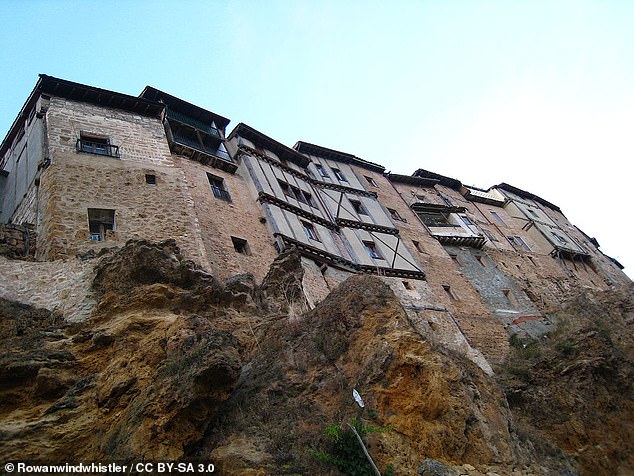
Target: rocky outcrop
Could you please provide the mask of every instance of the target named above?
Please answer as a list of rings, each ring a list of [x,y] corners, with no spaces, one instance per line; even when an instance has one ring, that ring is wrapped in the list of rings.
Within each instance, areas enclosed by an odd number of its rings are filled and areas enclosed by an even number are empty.
[[[357,275],[344,282],[312,310],[307,311],[301,286],[303,269],[297,253],[282,253],[261,285],[248,273],[222,282],[182,258],[173,240],[154,244],[138,240],[87,260],[94,263],[93,295],[97,303],[91,318],[81,323],[66,323],[58,313],[0,300],[0,456],[6,461],[56,462],[77,461],[213,461],[221,474],[341,474],[326,456],[333,451],[330,429],[353,423],[366,430],[365,443],[380,469],[398,474],[538,475],[564,474],[625,474],[632,468],[632,311],[631,288],[616,295],[587,295],[561,311],[557,330],[547,339],[536,342],[516,342],[511,359],[491,377],[467,359],[428,339],[412,326],[398,300],[381,278]],[[362,409],[352,397],[354,388],[366,404]]]
[[[566,303],[552,318],[557,322],[556,329],[545,338],[538,341],[514,341],[514,348],[501,379],[514,415],[527,431],[543,435],[550,444],[560,448],[578,460],[581,474],[593,475],[634,474],[634,337],[631,329],[634,324],[634,290],[631,286],[608,292],[585,293]]]

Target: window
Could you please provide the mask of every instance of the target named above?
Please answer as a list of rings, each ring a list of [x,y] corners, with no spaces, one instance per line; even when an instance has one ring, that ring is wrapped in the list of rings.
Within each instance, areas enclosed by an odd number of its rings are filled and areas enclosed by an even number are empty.
[[[401,216],[400,215],[397,211],[393,209],[387,208],[388,211],[393,219],[404,222],[407,222],[407,220]]]
[[[317,241],[320,241],[316,231],[314,225],[308,222],[302,221],[301,222],[304,230],[309,239]]]
[[[78,152],[80,152],[113,157],[120,157],[119,152],[119,147],[110,144],[110,140],[108,137],[86,134],[82,132],[76,143],[76,148]]]
[[[317,206],[311,194],[307,192],[303,191],[302,192],[305,202],[312,207],[317,208]]]
[[[364,246],[370,257],[376,259],[382,259],[382,257],[379,253],[374,242],[370,241],[363,241]]]
[[[402,283],[405,289],[408,290],[412,290],[413,288],[410,282],[406,281],[402,281]]]
[[[145,174],[145,178],[146,184],[155,185],[156,185],[156,176],[153,174]]]
[[[332,168],[332,170],[338,180],[347,182],[347,180],[346,178],[340,170],[336,168]]]
[[[521,237],[517,236],[507,236],[508,239],[514,247],[519,248],[525,251],[531,251],[527,244],[524,241]]]
[[[318,172],[321,177],[329,178],[329,175],[323,166],[319,164],[316,164],[316,168]]]
[[[467,225],[474,225],[474,224],[466,215],[462,215],[460,216],[463,222]]]
[[[498,241],[496,237],[489,231],[485,229],[482,229],[483,232],[488,239],[493,242],[493,241],[497,242]]]
[[[88,215],[90,238],[91,241],[105,241],[108,236],[108,232],[114,231],[114,220],[115,210],[109,209],[94,209],[88,208]]]
[[[220,177],[207,173],[208,180],[213,194],[215,197],[228,202],[232,201],[229,193],[225,187],[224,180]]]
[[[490,211],[491,215],[495,218],[497,222],[503,226],[506,226],[506,224],[503,220],[498,214],[498,213],[494,211]]]
[[[417,251],[422,253],[423,251],[423,249],[421,247],[420,242],[416,241],[417,240],[412,240],[412,242],[414,246]]]
[[[505,297],[507,302],[513,309],[517,309],[519,307],[519,303],[517,299],[512,291],[508,289],[503,289],[502,291]]]
[[[454,301],[458,301],[459,299],[455,292],[453,291],[449,285],[442,285],[443,288],[447,295]]]
[[[367,212],[360,201],[356,200],[350,200],[351,203],[356,213],[360,215],[367,215]]]
[[[569,242],[566,239],[559,235],[555,233],[553,233],[553,234],[559,243],[563,244],[567,244]]]
[[[534,259],[532,258],[534,257],[528,256],[528,258],[534,266],[538,266],[537,265]]]
[[[484,267],[487,267],[487,262],[484,256],[482,255],[476,255],[476,258],[479,263]]]
[[[378,187],[378,185],[375,180],[371,177],[367,176],[364,176],[367,181],[370,185],[374,187]]]
[[[293,197],[300,202],[305,203],[306,203],[306,201],[302,192],[299,188],[289,185]]]
[[[538,216],[535,211],[530,208],[528,210],[531,215],[535,218],[538,218]]]
[[[445,214],[434,212],[419,212],[418,214],[422,220],[427,226],[436,227],[446,227],[455,226],[449,223],[447,216]]]
[[[455,254],[450,254],[450,256],[452,260],[456,265],[460,267],[461,265],[461,263],[457,255]]]
[[[242,239],[237,237],[231,236],[231,240],[235,251],[241,254],[250,255],[250,251],[247,240]]]
[[[449,198],[440,193],[438,193],[439,196],[446,206],[451,207],[453,206],[452,202],[449,199]]]

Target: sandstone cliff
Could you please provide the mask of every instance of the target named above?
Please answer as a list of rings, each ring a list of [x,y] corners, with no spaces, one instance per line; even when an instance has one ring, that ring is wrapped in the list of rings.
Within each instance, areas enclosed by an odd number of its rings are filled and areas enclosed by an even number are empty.
[[[282,253],[260,285],[248,274],[221,282],[183,259],[173,241],[156,244],[138,241],[89,260],[93,264],[91,299],[96,302],[90,319],[80,323],[67,323],[58,312],[0,300],[0,455],[4,461],[59,462],[74,461],[212,461],[220,474],[341,474],[335,465],[318,456],[336,451],[325,429],[355,421],[360,428],[382,428],[365,438],[380,471],[396,474],[631,474],[634,470],[634,418],[632,314],[632,289],[579,296],[551,318],[557,323],[548,337],[538,342],[514,342],[514,352],[492,377],[469,361],[415,332],[396,297],[378,277],[354,276],[343,283],[310,311],[301,296],[302,269],[297,254]],[[351,397],[356,388],[366,405],[362,410]]]

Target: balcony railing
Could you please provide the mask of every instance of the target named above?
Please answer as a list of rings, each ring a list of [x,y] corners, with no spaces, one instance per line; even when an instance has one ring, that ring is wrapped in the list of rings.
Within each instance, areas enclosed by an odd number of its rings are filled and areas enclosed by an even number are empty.
[[[120,158],[119,147],[114,145],[108,144],[101,142],[92,141],[79,138],[81,139],[77,139],[76,146],[76,150],[79,152],[89,153],[99,155],[114,157]]]
[[[220,150],[216,148],[212,148],[204,145],[197,141],[180,135],[174,134],[173,137],[175,142],[188,147],[207,154],[213,155],[227,161],[232,162],[233,161],[227,152]]]
[[[179,112],[175,111],[171,109],[167,109],[167,118],[173,119],[177,121],[191,126],[199,130],[214,136],[218,138],[222,138],[219,130],[215,128],[210,125]]]

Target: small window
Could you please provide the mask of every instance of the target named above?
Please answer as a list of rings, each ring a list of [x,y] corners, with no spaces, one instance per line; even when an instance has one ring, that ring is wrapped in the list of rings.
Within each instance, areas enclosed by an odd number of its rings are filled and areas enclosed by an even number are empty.
[[[487,267],[487,263],[486,258],[482,255],[476,255],[476,258],[479,263],[484,267],[486,268]]]
[[[291,193],[290,188],[288,184],[279,180],[278,181],[279,185],[283,193],[287,196],[291,196]]]
[[[493,211],[490,212],[490,213],[500,225],[505,226],[506,226],[506,224],[503,220],[498,214],[497,212]]]
[[[439,192],[439,196],[446,206],[451,207],[453,206],[453,204],[449,198],[444,195],[440,193]]]
[[[310,222],[301,221],[304,230],[309,239],[317,241],[321,241],[320,240],[313,224],[309,223]]]
[[[367,212],[360,201],[356,200],[350,200],[351,203],[356,213],[360,215],[365,215],[369,214]]]
[[[231,197],[229,193],[226,189],[224,180],[220,177],[207,173],[207,175],[211,190],[214,196],[219,199],[229,202],[232,202]]]
[[[90,238],[91,241],[105,241],[108,236],[108,232],[114,231],[114,220],[115,210],[111,209],[96,209],[88,208],[88,215]]]
[[[443,288],[447,295],[454,301],[458,301],[459,299],[457,295],[451,288],[449,285],[442,285]]]
[[[508,239],[514,247],[519,248],[525,251],[531,251],[527,244],[526,243],[521,237],[517,236],[507,236]]]
[[[321,164],[316,164],[316,168],[318,172],[321,177],[329,178],[329,175],[325,169]]]
[[[450,256],[452,260],[456,265],[460,267],[461,265],[461,263],[457,255],[455,254],[450,254]]]
[[[250,251],[247,240],[232,236],[231,235],[231,240],[235,251],[241,254],[250,255]]]
[[[338,180],[347,182],[347,180],[346,178],[340,169],[334,168],[332,168],[332,170]]]
[[[567,244],[569,242],[566,239],[559,235],[555,233],[553,233],[553,234],[559,243],[563,244]]]
[[[503,289],[502,291],[505,297],[507,302],[513,309],[517,309],[519,307],[519,303],[517,299],[512,291],[508,289]]]
[[[86,133],[80,133],[80,137],[77,141],[76,146],[77,151],[80,152],[106,156],[115,157],[119,158],[119,147],[111,144],[108,137],[85,134]]]
[[[367,181],[371,186],[376,187],[378,188],[378,184],[376,182],[373,178],[368,176],[364,176]]]
[[[388,208],[387,209],[393,219],[404,222],[407,222],[407,220],[401,216],[400,215],[397,210],[396,210]]]
[[[317,208],[317,206],[311,194],[307,192],[303,191],[302,190],[302,194],[306,203],[312,207],[315,208]]]
[[[305,201],[304,200],[303,196],[298,188],[288,184],[288,183],[278,180],[278,182],[281,188],[283,193],[288,197],[292,198],[301,202]]]
[[[363,241],[364,246],[370,257],[376,259],[383,259],[378,250],[375,243],[371,241]]]
[[[145,174],[145,178],[146,184],[155,185],[156,185],[156,176],[153,174]]]
[[[290,188],[295,199],[299,201],[299,202],[306,203],[304,196],[302,192],[299,188],[290,185]]]
[[[538,216],[536,212],[530,208],[528,210],[531,215],[535,218],[538,218]]]
[[[413,288],[410,282],[408,281],[402,281],[402,283],[405,289],[408,290],[412,290]]]
[[[467,225],[474,225],[472,221],[465,215],[460,215],[461,218],[463,222]]]
[[[417,251],[422,253],[423,251],[422,246],[421,248],[420,242],[416,241],[417,240],[412,240],[412,242],[414,246]]]
[[[532,258],[534,257],[528,256],[528,258],[531,262],[534,265],[532,266],[537,266],[537,265],[534,259]]]
[[[485,229],[482,229],[482,230],[485,235],[490,241],[495,242],[499,241],[491,232]]]

